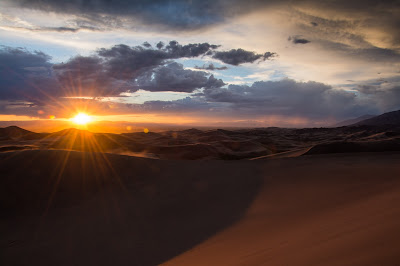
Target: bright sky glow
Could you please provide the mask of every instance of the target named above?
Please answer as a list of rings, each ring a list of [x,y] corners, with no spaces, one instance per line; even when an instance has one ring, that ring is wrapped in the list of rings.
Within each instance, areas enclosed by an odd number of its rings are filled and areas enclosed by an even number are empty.
[[[89,115],[82,113],[80,113],[76,115],[72,120],[75,124],[81,125],[85,125],[93,120],[92,119]]]

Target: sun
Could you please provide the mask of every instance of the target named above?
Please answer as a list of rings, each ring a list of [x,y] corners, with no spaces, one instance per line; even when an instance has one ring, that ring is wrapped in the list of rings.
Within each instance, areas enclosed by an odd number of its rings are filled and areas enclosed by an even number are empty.
[[[73,119],[72,117],[72,121],[76,124],[80,125],[84,125],[92,121],[92,118],[88,115],[84,113],[78,113]]]

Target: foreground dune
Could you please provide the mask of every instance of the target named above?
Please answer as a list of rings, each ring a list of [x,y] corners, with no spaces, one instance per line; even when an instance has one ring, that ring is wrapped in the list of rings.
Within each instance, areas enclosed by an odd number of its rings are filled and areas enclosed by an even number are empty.
[[[297,158],[291,160],[273,161],[261,166],[264,170],[264,186],[243,218],[236,224],[165,264],[168,265],[398,265],[400,261],[399,249],[400,245],[400,176],[399,155],[374,156],[370,155],[358,158],[354,155],[342,157],[336,156]]]
[[[307,156],[287,159],[244,161],[166,161],[107,154],[58,151],[36,151],[0,153],[1,191],[1,208],[0,241],[3,265],[153,265],[163,263],[167,265],[396,265],[400,263],[399,249],[400,245],[400,153],[377,153]]]

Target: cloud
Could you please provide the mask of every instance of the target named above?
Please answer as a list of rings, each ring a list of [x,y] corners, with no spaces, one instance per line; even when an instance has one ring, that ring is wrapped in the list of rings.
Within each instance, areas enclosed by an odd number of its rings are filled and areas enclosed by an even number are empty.
[[[166,51],[150,49],[144,48],[140,46],[132,47],[122,44],[116,45],[111,48],[102,48],[97,51],[97,55],[104,59],[103,63],[108,75],[118,79],[127,80],[131,79],[138,75],[143,71],[161,65],[167,59],[171,59],[171,57]]]
[[[232,49],[229,51],[217,51],[213,56],[213,58],[218,59],[225,63],[237,66],[238,65],[245,63],[252,63],[258,60],[267,60],[277,55],[275,53],[267,52],[263,54],[257,54],[254,52],[244,50],[240,48],[238,49]]]
[[[230,85],[226,88],[220,88],[204,90],[204,97],[210,102],[220,102],[232,104],[232,109],[239,112],[254,115],[272,114],[277,115],[297,115],[310,118],[336,117],[340,118],[360,115],[377,111],[373,105],[367,105],[359,101],[358,97],[355,93],[341,90],[337,90],[326,84],[315,82],[298,82],[288,79],[284,79],[279,81],[261,81],[253,83],[251,86],[243,85]]]
[[[183,65],[175,62],[166,65],[158,67],[136,78],[136,86],[141,89],[149,91],[165,91],[188,92],[192,92],[195,90],[203,88],[217,88],[225,85],[222,80],[215,79],[212,75],[208,78],[208,72],[187,70],[183,68]]]
[[[212,70],[210,71],[219,70],[225,70],[229,68],[225,66],[219,67],[215,67],[214,64],[211,63],[211,64],[200,66],[202,67],[196,66],[193,68],[200,70]]]
[[[60,88],[54,78],[50,61],[51,57],[39,51],[30,52],[22,48],[12,48],[3,46],[0,50],[0,98],[3,100],[26,100],[38,102],[42,101],[43,99],[60,95]]]
[[[359,92],[364,99],[365,102],[367,102],[371,105],[377,106],[382,112],[392,111],[400,109],[400,76],[396,76],[383,81],[366,84],[357,85],[355,89]]]
[[[306,39],[302,38],[300,37],[302,36],[289,36],[288,39],[288,41],[290,41],[295,44],[305,44],[310,43],[310,41]]]
[[[348,45],[354,49],[378,48],[396,50],[400,49],[400,16],[399,18],[400,7],[395,0],[383,1],[370,0],[366,2],[362,1],[353,1],[336,0],[332,1],[303,1],[293,5],[290,14],[292,18],[303,31],[301,32],[313,38],[313,42],[319,40],[330,42],[334,42]]]
[[[354,92],[336,89],[326,84],[315,82],[299,82],[289,79],[256,82],[251,85],[228,85],[206,72],[187,69],[173,59],[204,56],[211,51],[214,55],[218,53],[217,46],[206,43],[182,45],[176,42],[170,42],[159,48],[147,45],[130,47],[126,45],[119,45],[109,48],[100,49],[90,56],[77,56],[61,64],[50,64],[51,57],[42,52],[17,48],[3,47],[0,52],[0,114],[15,114],[38,115],[42,109],[47,113],[56,113],[60,117],[67,116],[56,109],[72,103],[77,104],[77,100],[62,98],[66,96],[88,96],[93,98],[85,102],[105,112],[114,114],[138,112],[145,113],[192,112],[199,116],[236,117],[243,119],[255,119],[273,115],[281,117],[297,116],[312,120],[322,120],[326,118],[346,119],[366,114],[378,114],[384,111],[400,109],[400,77],[387,78],[383,81],[369,81],[361,85],[354,84]],[[187,93],[196,92],[184,100],[170,101],[150,101],[143,104],[127,104],[101,101],[96,97],[119,96],[123,92],[134,92],[139,89],[155,92],[168,91]],[[244,51],[246,60],[255,62],[264,59],[258,54]],[[224,60],[230,56],[240,61],[230,50],[226,52]],[[213,64],[202,66],[210,70],[217,69]]]
[[[165,84],[159,84],[157,89],[147,81],[145,82],[148,73],[155,73],[159,79],[163,79],[162,72],[173,67],[169,67],[159,68],[169,60],[187,57],[196,57],[204,54],[218,47],[219,46],[206,43],[192,44],[182,45],[175,41],[171,41],[167,46],[157,45],[161,48],[154,49],[147,41],[143,46],[137,46],[131,47],[124,44],[116,45],[110,48],[104,48],[98,49],[94,55],[88,56],[77,56],[62,64],[55,64],[53,67],[57,75],[59,81],[70,95],[99,97],[106,96],[118,96],[121,92],[135,92],[138,88],[134,81],[136,78],[140,77],[141,85],[143,89],[162,91],[163,89],[172,90],[167,85],[173,84],[173,80]],[[192,91],[192,86],[185,89],[181,87],[178,91]],[[177,80],[175,85],[180,84],[181,80]],[[179,75],[174,78],[181,78]],[[185,72],[182,68],[181,73]],[[191,78],[195,78],[192,74]],[[199,73],[196,75],[203,75]]]
[[[130,112],[155,113],[160,113],[167,114],[171,113],[178,114],[182,114],[182,112],[186,113],[201,113],[208,112],[211,107],[219,105],[214,103],[210,103],[201,98],[197,97],[185,97],[187,98],[171,101],[160,101],[162,100],[154,101],[148,101],[142,104],[128,104],[126,107],[130,109]]]
[[[182,64],[169,61],[168,57],[175,56],[175,52],[168,52],[168,48],[153,50],[163,53],[163,57],[158,55],[148,61],[135,64],[134,59],[143,58],[135,54],[152,49],[148,48],[136,49],[118,46],[114,49],[99,50],[97,54],[88,57],[78,56],[63,64],[51,65],[49,56],[39,51],[30,52],[24,49],[3,47],[0,51],[0,98],[0,113],[46,117],[50,114],[59,117],[67,117],[80,106],[93,110],[100,114],[129,114],[133,113],[150,114],[179,114],[188,113],[197,117],[207,117],[211,116],[215,119],[252,119],[261,120],[267,117],[278,117],[283,120],[287,117],[300,117],[306,121],[322,121],[328,118],[339,120],[366,114],[375,114],[400,108],[400,78],[393,78],[377,83],[371,82],[355,87],[356,92],[335,89],[328,85],[316,82],[299,82],[289,79],[277,81],[261,81],[248,85],[226,85],[223,81],[206,72],[184,69]],[[142,104],[121,103],[104,100],[100,100],[96,97],[115,96],[129,90],[133,92],[140,89],[151,91],[199,92],[183,99],[174,101],[149,101]],[[115,75],[110,69],[109,59],[121,60],[125,56],[129,64],[125,66],[132,75],[129,80],[126,75]],[[82,96],[89,95],[93,99],[79,99],[63,98],[67,96]],[[185,55],[198,54],[194,52],[184,52]]]
[[[118,96],[123,92],[135,92],[138,88],[138,84],[143,89],[151,91],[161,91],[166,90],[170,91],[191,92],[196,89],[210,87],[219,87],[224,85],[223,81],[216,79],[205,72],[186,70],[180,65],[176,63],[171,64],[171,60],[182,58],[189,58],[201,56],[211,53],[220,46],[207,43],[203,43],[182,45],[175,41],[171,41],[166,45],[158,45],[158,48],[154,48],[147,42],[142,46],[136,46],[132,47],[122,44],[107,48],[98,49],[92,56],[74,56],[65,63],[55,64],[50,63],[50,56],[38,51],[30,52],[24,49],[4,47],[0,52],[1,82],[2,89],[0,96],[4,99],[27,99],[38,98],[42,95],[57,96],[84,96],[95,97]],[[217,51],[216,56],[223,54],[222,60],[237,64],[246,61],[253,61],[257,59],[267,58],[264,56],[238,49],[226,53]],[[238,54],[246,56],[246,58],[238,58]],[[157,79],[149,79],[153,74]]]
[[[219,46],[207,43],[203,43],[182,45],[175,41],[170,41],[168,45],[165,46],[161,43],[156,44],[158,49],[154,49],[147,45],[145,47],[139,46],[132,47],[122,44],[113,46],[112,48],[102,48],[97,51],[97,55],[105,59],[104,63],[108,74],[113,77],[121,79],[131,79],[136,76],[138,76],[142,72],[163,64],[169,59],[188,58],[201,56],[211,52]]]
[[[88,96],[95,97],[114,96],[118,96],[120,93],[132,90],[132,86],[127,81],[116,78],[109,74],[107,71],[104,59],[97,56],[90,56],[86,57],[80,56],[76,56],[65,63],[59,64],[55,64],[53,67],[59,82],[62,85],[65,96]]]
[[[139,88],[151,91],[161,91],[166,90],[170,91],[189,92],[199,88],[214,86],[223,86],[223,82],[210,77],[208,80],[205,76],[207,72],[184,70],[181,65],[175,63],[166,65],[170,60],[182,58],[191,58],[215,53],[214,57],[220,57],[222,61],[236,65],[245,62],[251,63],[257,60],[265,60],[274,55],[273,53],[257,54],[240,49],[223,52],[214,52],[220,46],[207,43],[203,43],[182,45],[175,41],[170,41],[167,45],[154,49],[148,43],[144,46],[137,46],[131,47],[124,44],[116,45],[110,48],[104,48],[98,49],[95,55],[85,57],[81,56],[74,57],[65,63],[54,65],[54,69],[61,84],[73,94],[78,94],[82,96],[117,96],[123,92],[134,92]],[[210,84],[205,85],[206,81]]]
[[[207,43],[195,44],[181,45],[176,41],[170,41],[168,45],[165,48],[167,52],[170,56],[170,58],[194,57],[196,57],[202,55],[206,55],[212,53],[212,50],[216,49],[220,46],[218,45],[214,45]]]
[[[267,9],[272,10],[277,8],[297,10],[309,15],[313,15],[316,19],[309,20],[308,24],[316,28],[316,24],[321,25],[317,18],[330,18],[337,21],[345,18],[356,23],[357,28],[362,30],[383,29],[391,33],[390,41],[398,42],[400,37],[398,24],[400,20],[398,14],[399,8],[398,1],[394,0],[381,1],[375,0],[360,1],[335,0],[329,1],[307,0],[300,1],[280,0],[265,1],[261,0],[248,0],[245,5],[240,0],[194,0],[190,1],[182,0],[169,1],[159,0],[140,0],[126,1],[122,0],[110,1],[106,0],[86,1],[40,0],[5,0],[9,5],[49,12],[55,12],[72,15],[78,19],[92,21],[95,25],[106,24],[111,26],[135,28],[138,24],[142,24],[158,28],[179,31],[186,31],[202,29],[223,23],[249,13]]]
[[[158,49],[162,49],[164,47],[164,43],[161,41],[157,43],[156,46]]]
[[[360,59],[364,61],[374,62],[395,63],[399,62],[400,58],[400,54],[395,50],[383,48],[375,47],[368,45],[365,47],[356,47],[338,42],[334,41],[319,41],[319,45],[323,46],[326,49],[334,51],[339,55],[341,55],[355,59]]]
[[[50,32],[69,33],[75,33],[81,31],[101,31],[102,29],[94,27],[83,26],[81,27],[63,27],[65,26],[57,27],[30,27],[12,26],[8,26],[4,27],[3,25],[3,28],[8,29],[19,30],[23,31],[36,32]]]
[[[162,28],[178,30],[190,30],[202,28],[221,23],[226,15],[242,12],[241,9],[247,9],[244,7],[240,9],[233,8],[228,2],[207,0],[201,1],[186,1],[182,0],[172,1],[155,0],[149,1],[145,0],[125,1],[120,0],[114,1],[100,0],[88,2],[77,1],[37,0],[26,1],[22,0],[8,1],[8,2],[21,7],[67,14],[71,14],[88,19],[106,17],[109,19],[114,17],[124,20],[132,25],[136,22],[148,25],[155,25]]]
[[[400,106],[400,85],[394,81],[372,86],[369,90],[369,94],[362,92],[347,91],[334,88],[326,84],[315,82],[299,82],[289,79],[285,79],[277,81],[262,81],[256,82],[251,85],[231,85],[224,87],[205,88],[202,92],[180,100],[170,101],[149,101],[142,104],[133,104],[126,107],[134,112],[166,114],[184,114],[189,113],[195,117],[212,117],[214,121],[250,120],[261,121],[267,121],[265,125],[302,126],[325,126],[337,121],[367,114],[379,114],[387,111],[398,110]]]
[[[147,48],[151,48],[153,46],[151,44],[146,41],[146,42],[143,43],[142,46]]]
[[[48,32],[71,33],[76,33],[82,31],[89,31],[93,32],[105,30],[105,27],[100,25],[94,26],[92,22],[77,19],[73,20],[66,21],[65,25],[59,26],[49,26],[45,25],[39,26],[25,20],[25,18],[21,18],[15,15],[10,15],[3,11],[0,13],[1,21],[0,27],[3,29],[17,31],[40,32]]]

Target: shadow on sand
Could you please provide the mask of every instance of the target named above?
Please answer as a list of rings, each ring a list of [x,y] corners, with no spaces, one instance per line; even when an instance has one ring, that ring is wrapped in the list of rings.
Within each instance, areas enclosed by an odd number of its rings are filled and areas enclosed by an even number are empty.
[[[0,154],[0,197],[1,217],[0,241],[4,265],[14,264],[19,265],[152,265],[159,264],[190,249],[240,219],[256,195],[262,183],[261,176],[254,167],[241,167],[252,162],[206,161],[166,161],[98,153],[51,150],[32,150]]]

